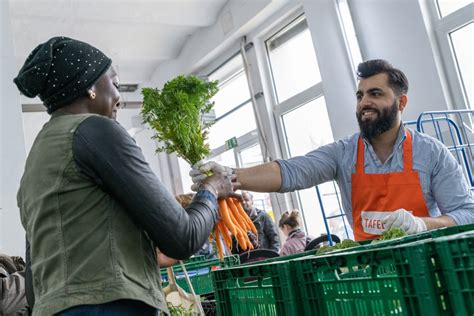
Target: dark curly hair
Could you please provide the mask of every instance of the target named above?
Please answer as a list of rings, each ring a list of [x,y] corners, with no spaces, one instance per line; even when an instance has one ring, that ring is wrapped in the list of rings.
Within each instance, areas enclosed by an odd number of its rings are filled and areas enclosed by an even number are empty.
[[[408,82],[407,78],[404,73],[400,70],[393,67],[390,63],[385,60],[379,59],[374,59],[363,62],[358,65],[357,72],[358,79],[365,79],[378,74],[383,73],[387,73],[389,85],[397,95],[406,94],[408,91]]]

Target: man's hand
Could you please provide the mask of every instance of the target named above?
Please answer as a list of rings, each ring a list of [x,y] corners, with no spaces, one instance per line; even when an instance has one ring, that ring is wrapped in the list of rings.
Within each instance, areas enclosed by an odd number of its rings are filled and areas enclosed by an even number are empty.
[[[399,209],[399,210],[392,212],[381,221],[385,226],[385,230],[388,230],[392,228],[397,227],[403,230],[408,234],[413,234],[422,232],[427,230],[426,224],[422,218],[413,215],[405,209]]]
[[[211,174],[219,173],[223,173],[230,176],[234,175],[234,169],[226,166],[223,166],[213,161],[212,161],[199,165],[198,164],[193,167],[189,173],[192,179],[193,184],[192,184],[191,188],[193,191],[197,191],[202,181],[206,178]]]

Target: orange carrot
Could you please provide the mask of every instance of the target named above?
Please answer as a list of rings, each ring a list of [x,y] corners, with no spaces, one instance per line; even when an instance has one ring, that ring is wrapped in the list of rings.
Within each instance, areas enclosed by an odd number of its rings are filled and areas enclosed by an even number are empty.
[[[219,209],[220,211],[221,217],[224,223],[234,236],[238,233],[237,232],[235,225],[234,225],[230,216],[228,207],[226,201],[227,200],[222,199],[218,201],[219,205]]]
[[[231,235],[235,237],[240,248],[244,250],[254,249],[254,247],[248,236],[248,232],[252,231],[258,237],[256,228],[252,221],[242,207],[239,200],[231,198],[218,200],[219,207],[219,211],[221,219],[214,227],[214,236],[216,239],[216,245],[219,256],[223,261],[223,246],[219,236],[219,230],[225,245],[230,249],[232,246],[232,242]]]
[[[233,215],[235,219],[239,226],[245,230],[247,230],[248,226],[248,224],[245,218],[240,213],[233,200],[231,199],[227,199],[227,204],[229,208],[231,211],[232,217]]]
[[[214,235],[216,243],[216,246],[220,260],[224,260],[223,248],[221,242],[220,238],[219,237],[219,230],[217,224],[214,228]]]
[[[250,226],[251,227],[251,231],[257,236],[258,235],[257,230],[255,226],[250,218],[244,210],[239,200],[235,201],[234,199],[234,204],[237,208],[242,216],[247,222]]]

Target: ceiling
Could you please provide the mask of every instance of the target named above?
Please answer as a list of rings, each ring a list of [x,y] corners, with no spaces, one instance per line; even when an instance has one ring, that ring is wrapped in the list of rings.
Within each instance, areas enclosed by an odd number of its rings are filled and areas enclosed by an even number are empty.
[[[112,58],[121,78],[121,84],[147,82],[156,68],[164,61],[177,58],[189,37],[200,29],[215,24],[219,14],[228,0],[9,0],[13,37],[19,69],[30,52],[37,44],[47,41],[51,37],[60,35],[75,38],[92,44]]]

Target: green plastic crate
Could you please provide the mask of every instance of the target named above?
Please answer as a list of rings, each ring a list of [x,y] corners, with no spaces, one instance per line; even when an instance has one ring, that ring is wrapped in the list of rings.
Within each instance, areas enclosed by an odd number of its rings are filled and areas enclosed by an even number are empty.
[[[198,256],[194,256],[189,258],[185,261],[185,264],[189,263],[198,262],[206,261],[206,257],[202,255]]]
[[[474,230],[456,235],[435,239],[435,246],[441,263],[442,271],[445,280],[449,298],[454,315],[474,315]]]
[[[373,249],[386,247],[391,246],[406,244],[417,241],[424,240],[428,241],[429,239],[447,236],[469,231],[474,231],[474,224],[470,224],[468,225],[463,225],[457,226],[447,227],[431,230],[416,234],[398,238],[390,240],[382,241],[372,244],[372,240],[361,241],[361,247],[355,247],[350,249],[364,250],[362,249]],[[344,251],[344,249],[341,250]]]
[[[258,263],[258,264],[262,264],[276,262],[288,261],[296,259],[303,257],[314,255],[316,254],[316,250],[312,250],[308,251],[284,256],[280,256],[263,260],[255,262],[244,263],[247,264],[252,265]]]
[[[299,315],[298,310],[297,301],[294,290],[293,281],[294,276],[290,272],[290,266],[288,261],[260,263],[251,265],[245,265],[214,271],[212,273],[215,286],[215,296],[217,304],[218,315],[224,316],[239,315],[252,316],[295,315]]]
[[[433,316],[450,314],[451,310],[438,256],[433,241],[419,241],[404,245],[366,250],[359,250],[336,253],[309,258],[296,259],[291,262],[296,280],[295,284],[301,315],[428,315]]]
[[[219,259],[201,260],[202,259],[189,261],[184,264],[191,281],[195,294],[200,295],[208,294],[214,292],[214,288],[211,273],[211,271],[231,266],[238,265],[240,261],[238,256],[229,256],[224,258],[224,261],[220,261]],[[180,265],[179,264],[172,267],[175,274],[177,284],[186,291],[190,293],[190,290],[185,278],[184,273]],[[168,277],[165,269],[161,269],[162,281],[162,286],[165,287],[168,283]]]

